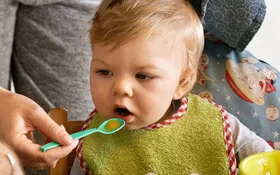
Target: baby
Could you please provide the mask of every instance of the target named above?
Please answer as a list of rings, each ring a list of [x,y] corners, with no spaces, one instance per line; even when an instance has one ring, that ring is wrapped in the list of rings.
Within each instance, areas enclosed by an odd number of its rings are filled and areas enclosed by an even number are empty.
[[[237,160],[241,160],[247,156],[254,153],[274,150],[266,142],[240,123],[238,119],[224,110],[222,106],[217,105],[190,93],[196,80],[199,60],[204,46],[204,38],[203,27],[197,14],[188,1],[180,0],[103,0],[93,18],[90,34],[93,56],[91,65],[90,82],[92,98],[96,108],[89,117],[83,129],[97,127],[102,121],[115,117],[125,120],[126,124],[123,129],[112,135],[94,134],[83,139],[77,149],[77,157],[72,168],[71,174],[151,174],[192,174],[209,175],[236,174]]]

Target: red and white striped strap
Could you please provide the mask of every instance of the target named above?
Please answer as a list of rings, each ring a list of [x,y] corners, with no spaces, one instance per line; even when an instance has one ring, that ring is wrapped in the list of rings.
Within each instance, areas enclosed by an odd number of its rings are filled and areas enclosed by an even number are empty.
[[[80,164],[80,166],[82,169],[85,175],[91,175],[91,174],[88,167],[85,162],[82,155],[82,149],[83,139],[80,139],[80,141],[78,145],[76,150],[76,154]],[[92,119],[96,113],[98,111],[94,110],[95,111],[91,112],[88,118],[85,122],[86,123],[82,126],[82,130],[84,130],[88,128],[90,123]]]
[[[228,157],[229,163],[229,174],[232,175],[236,175],[237,171],[237,165],[235,153],[234,147],[234,143],[232,135],[232,131],[230,126],[228,113],[222,106],[215,103],[211,101],[210,102],[217,107],[220,111],[223,117],[224,136],[224,141],[226,148],[226,153]]]

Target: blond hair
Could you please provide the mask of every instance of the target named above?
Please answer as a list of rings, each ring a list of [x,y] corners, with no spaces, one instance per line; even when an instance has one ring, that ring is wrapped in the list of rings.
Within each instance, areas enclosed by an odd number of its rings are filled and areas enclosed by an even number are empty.
[[[95,14],[92,23],[92,27],[90,30],[90,34],[91,44],[100,43],[105,45],[112,44],[114,45],[113,49],[122,45],[138,37],[149,37],[156,34],[171,35],[170,40],[179,41],[184,44],[184,60],[184,70],[188,70],[189,73],[185,74],[181,83],[189,89],[194,85],[197,73],[198,63],[203,49],[204,43],[203,27],[199,18],[195,11],[187,0],[186,1],[182,0],[103,0]]]

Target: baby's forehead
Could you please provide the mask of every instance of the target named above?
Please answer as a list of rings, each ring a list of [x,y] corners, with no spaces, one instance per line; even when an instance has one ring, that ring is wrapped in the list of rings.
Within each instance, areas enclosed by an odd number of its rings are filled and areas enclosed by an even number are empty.
[[[164,32],[155,32],[148,34],[140,34],[130,38],[128,38],[120,39],[124,41],[123,42],[119,42],[117,39],[114,43],[117,47],[124,45],[128,46],[132,44],[139,43],[143,43],[143,45],[152,46],[157,45],[165,47],[166,45],[166,48],[165,49],[171,51],[169,52],[173,52],[184,51],[185,50],[187,46],[183,36],[181,35],[176,34],[176,32],[166,32],[162,31]]]
[[[116,39],[106,43],[104,42],[98,42],[93,44],[93,48],[95,52],[97,48],[98,50],[99,51],[105,52],[124,51],[128,51],[125,49],[134,49],[135,53],[136,54],[140,52],[144,52],[143,53],[147,52],[151,53],[152,52],[157,52],[158,50],[165,49],[161,51],[164,52],[172,54],[175,56],[181,55],[187,53],[185,52],[187,45],[182,38],[183,37],[178,37],[175,35],[166,35],[163,33],[156,33],[158,34],[148,35],[150,36],[145,35],[141,35],[130,38],[116,38]]]
[[[178,66],[183,64],[186,57],[186,53],[183,45],[178,42],[174,42],[174,40],[167,40],[162,37],[155,36],[153,37],[145,38],[141,37],[135,38],[123,43],[124,44],[119,44],[118,42],[114,42],[106,44],[102,43],[98,43],[94,44],[93,53],[93,57],[96,58],[109,60],[112,59],[118,59],[121,57],[127,57],[134,60],[136,62],[139,60],[147,62],[154,62],[155,60],[159,61],[170,62],[175,62],[180,64]]]

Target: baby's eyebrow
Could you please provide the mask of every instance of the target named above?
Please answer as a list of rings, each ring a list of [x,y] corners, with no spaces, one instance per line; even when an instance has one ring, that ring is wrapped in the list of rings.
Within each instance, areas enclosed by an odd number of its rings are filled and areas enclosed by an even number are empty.
[[[101,59],[95,57],[95,58],[92,59],[92,63],[93,62],[105,65],[105,66],[109,66],[110,64],[107,63]]]
[[[137,67],[138,70],[152,70],[161,71],[165,71],[163,69],[156,65],[150,64],[144,64]]]
[[[153,64],[144,64],[140,66],[139,65],[139,69],[143,69],[147,68],[154,69],[161,69],[159,67]]]

